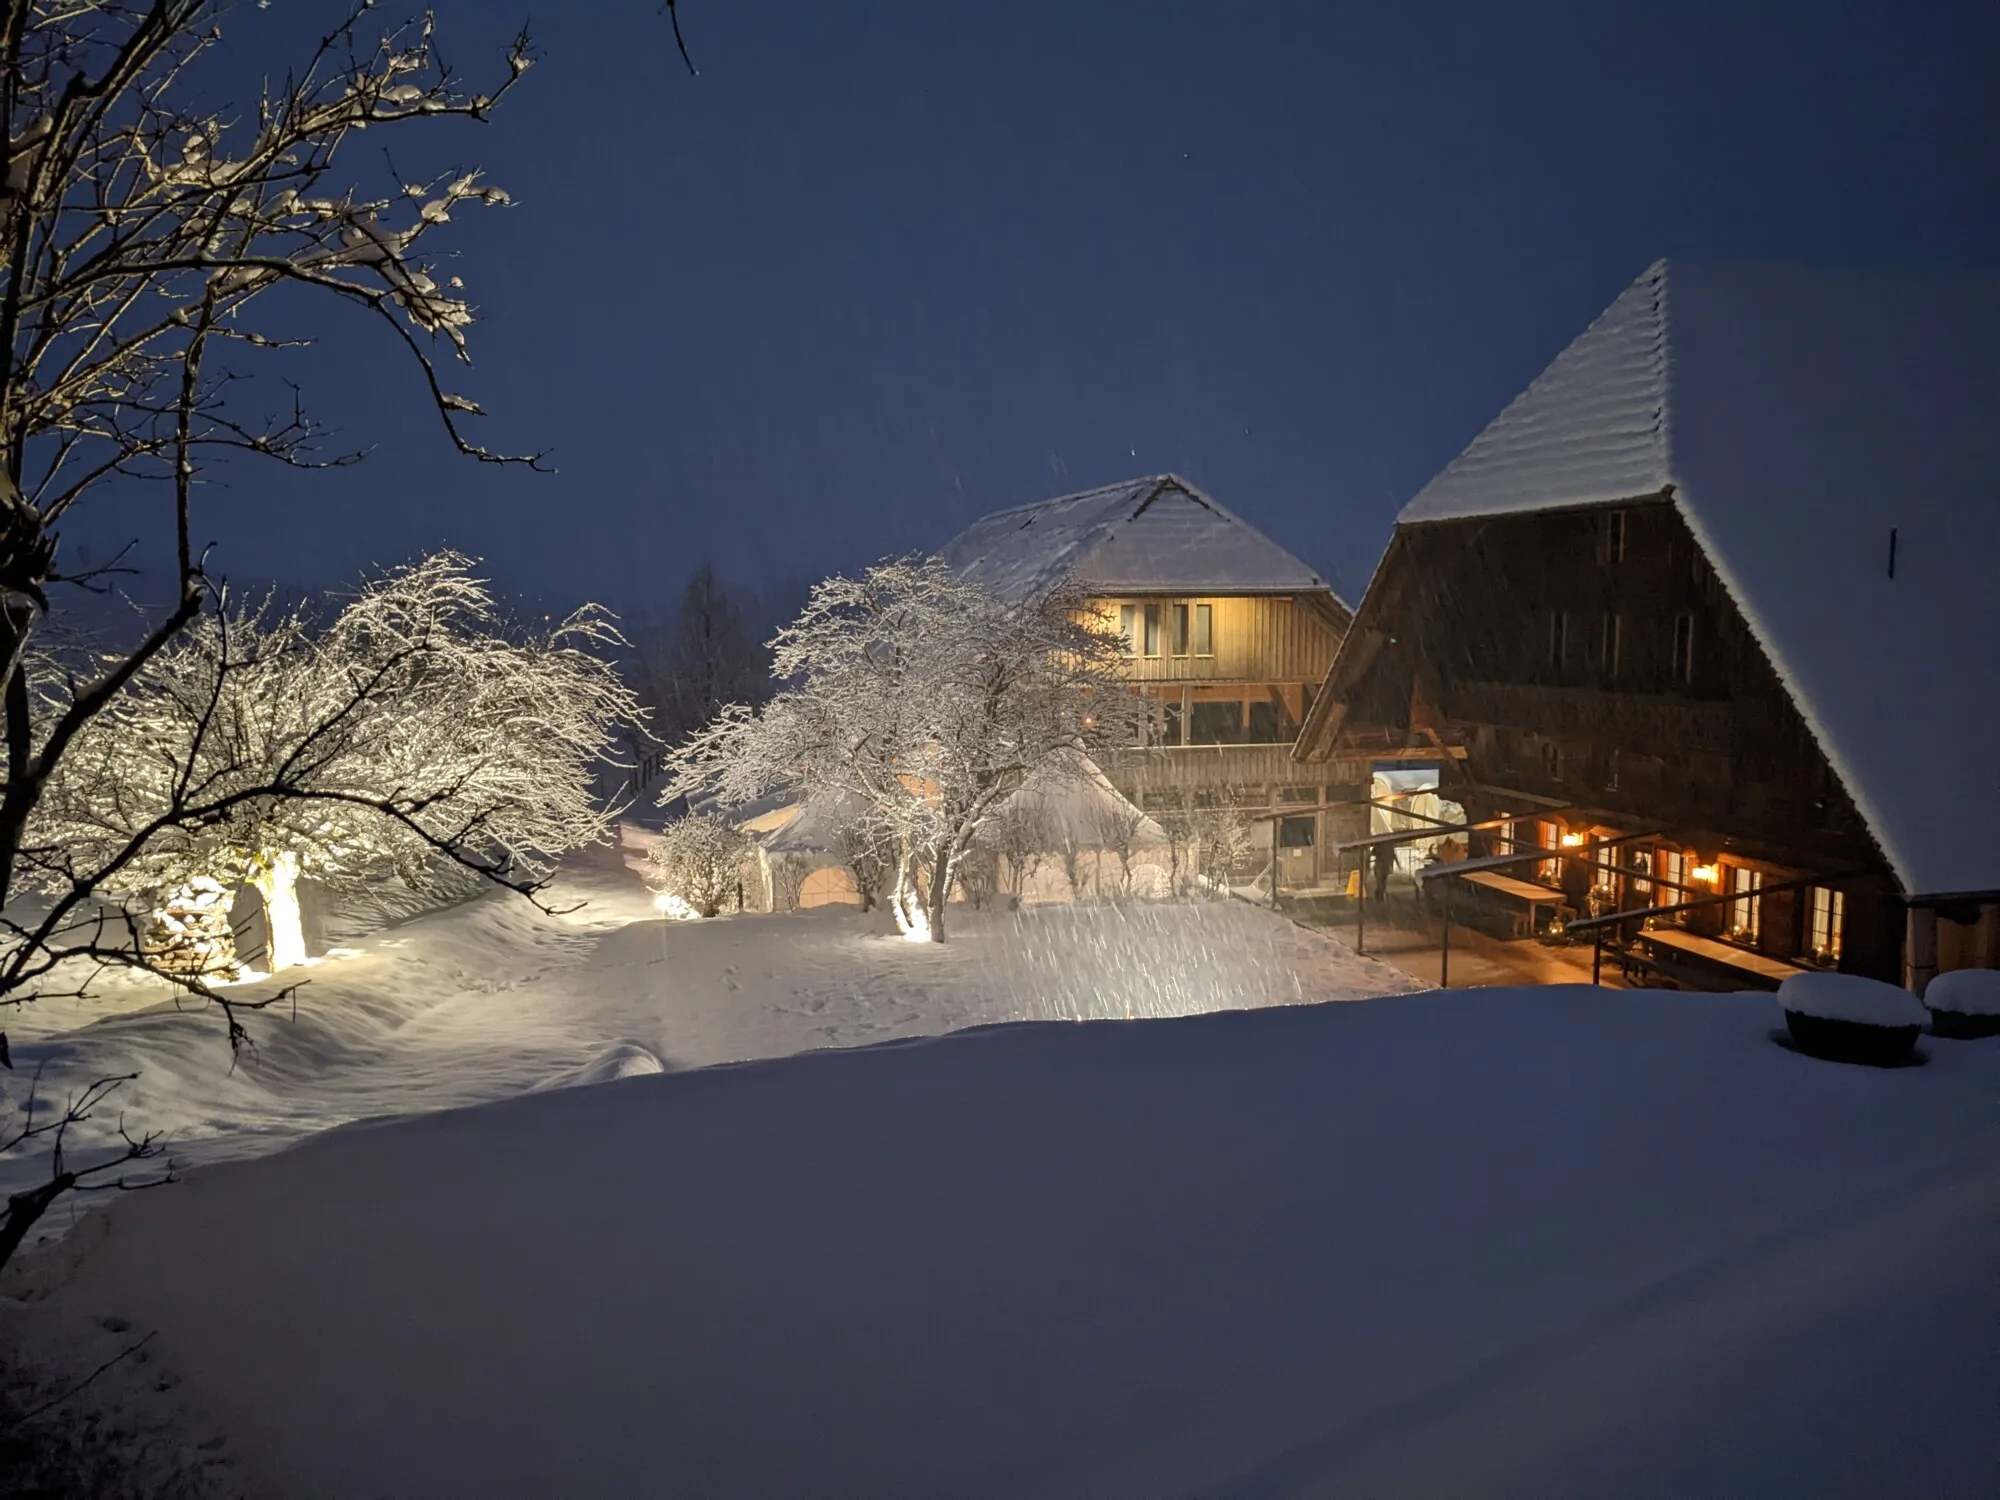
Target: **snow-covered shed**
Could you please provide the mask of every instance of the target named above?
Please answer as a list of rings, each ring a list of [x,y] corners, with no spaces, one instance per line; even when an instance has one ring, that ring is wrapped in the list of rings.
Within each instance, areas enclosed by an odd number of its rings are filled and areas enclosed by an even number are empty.
[[[1157,705],[1147,746],[1109,759],[1104,769],[1119,792],[1150,811],[1223,798],[1256,811],[1286,809],[1288,848],[1323,846],[1336,821],[1357,816],[1354,778],[1348,768],[1299,766],[1288,752],[1352,613],[1314,569],[1183,477],[1167,474],[1137,478],[1000,511],[979,520],[941,549],[947,561],[1004,599],[1030,598],[1062,584],[1078,587],[1126,640],[1130,679]]]
[[[1682,728],[1658,713],[1662,699],[1706,717],[1666,759],[1667,793],[1678,775],[1755,785],[1756,798],[1710,798],[1701,831],[1751,844],[1793,794],[1807,798],[1786,815],[1833,824],[1850,803],[1873,859],[1917,912],[1908,957],[1921,978],[1931,911],[1977,919],[1957,938],[1965,956],[1992,963],[2000,932],[2000,536],[1991,496],[2000,475],[2000,277],[1659,263],[1652,265],[1407,505],[1300,745],[1309,757],[1375,734],[1424,728],[1474,778],[1600,810],[1634,798],[1618,757],[1643,750],[1641,720],[1672,741]],[[1767,672],[1835,786],[1815,788],[1749,772],[1790,730],[1759,697],[1757,674]],[[1630,811],[1658,810],[1660,790],[1649,775]],[[1626,723],[1623,744],[1588,743],[1614,722]],[[1693,585],[1711,595],[1712,610],[1681,596]]]

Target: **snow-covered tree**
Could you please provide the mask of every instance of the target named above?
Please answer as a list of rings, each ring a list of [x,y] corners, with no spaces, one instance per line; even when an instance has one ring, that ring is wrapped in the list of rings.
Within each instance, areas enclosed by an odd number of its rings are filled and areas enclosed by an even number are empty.
[[[1002,600],[955,573],[941,558],[884,561],[855,579],[835,577],[818,584],[801,615],[774,639],[774,676],[788,685],[763,707],[731,706],[676,753],[664,799],[699,791],[742,803],[783,786],[864,806],[896,844],[891,907],[905,935],[941,941],[958,861],[984,822],[1032,771],[1050,766],[1060,754],[1134,743],[1144,704],[1122,683],[1120,638],[1078,592],[1063,588],[1021,601]]]
[[[712,811],[684,815],[670,822],[648,853],[647,882],[657,891],[684,904],[694,916],[713,918],[735,899],[740,888],[742,866],[751,849],[747,838],[725,817]]]
[[[306,875],[337,889],[394,880],[423,891],[467,870],[531,894],[557,854],[604,837],[611,811],[596,798],[596,776],[636,706],[606,656],[618,641],[607,617],[592,607],[540,632],[511,631],[467,558],[445,552],[369,580],[332,610],[217,607],[157,652],[81,732],[47,788],[22,856],[31,882],[51,894],[60,923],[39,933],[46,963],[68,956],[110,957],[84,896],[112,900],[126,928],[141,927],[136,961],[195,982],[228,974],[235,956],[212,923],[176,947],[158,939],[191,931],[181,912],[211,911],[238,881],[250,881],[264,898],[273,970],[304,958],[297,883]],[[62,679],[46,684],[49,717],[65,710],[67,689]]]
[[[219,451],[300,465],[339,464],[354,456],[318,452],[319,428],[296,397],[250,408],[242,401],[260,358],[291,347],[314,298],[372,319],[453,444],[480,460],[509,461],[466,435],[478,405],[447,387],[435,352],[463,360],[472,311],[466,291],[429,252],[475,206],[504,204],[507,195],[464,168],[418,176],[389,167],[413,164],[411,133],[452,117],[482,121],[530,65],[526,38],[517,40],[491,88],[468,88],[442,64],[428,19],[364,34],[372,6],[357,2],[295,69],[275,71],[253,100],[202,103],[201,75],[229,14],[211,1],[11,0],[0,10],[0,693],[6,780],[0,798],[0,911],[11,913],[23,878],[53,871],[33,842],[44,799],[94,722],[219,597],[206,578],[192,514],[193,488],[207,458]],[[147,543],[171,561],[172,592],[133,643],[82,663],[55,694],[33,692],[30,677],[65,589],[102,584],[107,572],[63,566],[55,533],[104,482],[153,479],[167,486],[163,533]],[[0,998],[42,991],[52,956],[38,945],[67,929],[11,919],[0,939]],[[89,871],[123,868],[137,852],[100,855]],[[74,890],[64,923],[89,907],[94,887]]]
[[[1121,797],[1116,800],[1106,799],[1093,808],[1094,832],[1097,848],[1114,855],[1119,865],[1121,894],[1130,896],[1133,884],[1133,857],[1148,820],[1145,813],[1136,805]]]

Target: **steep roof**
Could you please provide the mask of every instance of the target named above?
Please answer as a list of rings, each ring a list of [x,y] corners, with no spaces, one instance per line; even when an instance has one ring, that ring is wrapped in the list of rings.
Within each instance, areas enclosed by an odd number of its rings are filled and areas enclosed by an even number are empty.
[[[1187,481],[1171,474],[1135,479],[996,512],[977,521],[944,547],[943,556],[963,573],[1007,599],[1024,599],[1069,577],[1109,591],[1213,593],[1331,593],[1326,582],[1299,560]]]
[[[2000,480],[2000,279],[1988,274],[1888,275],[1770,267],[1726,269],[1661,262],[1649,268],[1404,509],[1398,526],[1671,495],[1842,776],[1910,896],[2000,890],[2000,532],[1993,497]]]

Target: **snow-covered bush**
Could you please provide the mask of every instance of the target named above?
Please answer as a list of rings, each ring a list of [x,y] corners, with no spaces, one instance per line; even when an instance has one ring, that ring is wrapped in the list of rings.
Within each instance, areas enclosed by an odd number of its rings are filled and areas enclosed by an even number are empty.
[[[1254,849],[1257,831],[1246,811],[1236,800],[1233,792],[1223,792],[1212,806],[1195,809],[1193,823],[1201,865],[1210,880],[1225,885],[1248,860]]]
[[[1940,974],[1930,981],[1923,994],[1923,1004],[1930,1012],[1933,1031],[1937,1036],[1964,1039],[2000,1035],[2000,969],[1959,969]]]
[[[1802,973],[1783,980],[1777,995],[1793,1040],[1808,1054],[1837,1061],[1892,1065],[1908,1057],[1926,1020],[1925,1008],[1912,993],[1894,985],[1856,975],[1833,973]]]
[[[725,905],[735,903],[740,886],[743,862],[750,851],[749,840],[720,814],[707,812],[688,814],[670,823],[648,853],[647,883],[663,895],[683,901],[697,917],[710,918],[719,915]]]

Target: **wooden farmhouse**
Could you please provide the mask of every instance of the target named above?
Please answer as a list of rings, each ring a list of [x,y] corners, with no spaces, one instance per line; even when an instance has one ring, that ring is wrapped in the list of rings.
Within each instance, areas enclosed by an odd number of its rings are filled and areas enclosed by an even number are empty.
[[[1306,722],[1298,748],[1302,770],[1355,757],[1433,758],[1467,825],[1467,875],[1446,879],[1461,903],[1547,912],[1546,920],[1597,924],[1641,978],[1737,987],[1773,984],[1798,967],[1823,966],[1922,986],[1941,968],[2000,967],[2000,278],[1713,269],[1661,262],[1648,270],[1407,506]]]
[[[1160,474],[989,514],[945,546],[943,555],[966,575],[1006,598],[1021,599],[1066,581],[1087,587],[1093,604],[1125,635],[1129,677],[1155,705],[1146,743],[1109,758],[1103,769],[1118,790],[1148,812],[1228,802],[1273,819],[1286,887],[1310,886],[1319,876],[1320,851],[1355,822],[1360,792],[1351,765],[1296,760],[1291,751],[1352,614],[1313,570],[1186,480]]]

